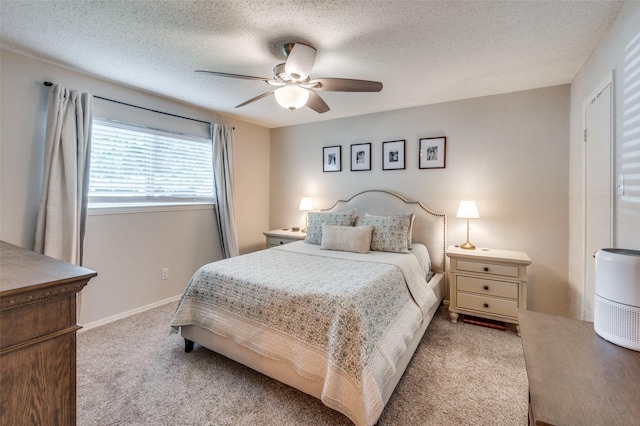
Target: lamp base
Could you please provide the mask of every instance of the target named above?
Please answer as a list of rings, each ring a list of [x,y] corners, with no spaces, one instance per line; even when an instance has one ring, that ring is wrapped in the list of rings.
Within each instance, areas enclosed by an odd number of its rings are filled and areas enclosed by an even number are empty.
[[[474,250],[476,247],[468,241],[466,241],[466,242],[460,245],[459,247],[463,249],[467,249]]]

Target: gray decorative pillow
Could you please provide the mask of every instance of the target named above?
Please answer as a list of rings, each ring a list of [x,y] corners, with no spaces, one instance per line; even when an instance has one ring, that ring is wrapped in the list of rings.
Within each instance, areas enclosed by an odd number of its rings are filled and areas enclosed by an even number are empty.
[[[371,250],[380,251],[402,253],[408,253],[409,243],[409,239],[408,235],[411,223],[411,214],[406,215],[388,216],[375,216],[371,215],[363,216],[357,216],[355,226],[371,225],[374,227],[371,245]]]
[[[407,237],[408,249],[411,250],[412,241],[412,237],[413,225],[416,215],[412,213],[407,215],[411,217],[410,218],[409,227],[407,233]],[[384,217],[386,216],[383,216],[371,215],[367,213],[366,216]]]
[[[344,251],[359,253],[369,253],[370,250],[373,226],[369,225],[356,227],[350,226],[337,226],[326,224],[322,224],[323,231],[320,249]]]
[[[322,224],[325,223],[330,225],[343,226],[353,226],[355,220],[356,214],[355,209],[347,212],[334,213],[312,212],[308,212],[307,235],[304,241],[311,244],[321,244],[322,240]]]

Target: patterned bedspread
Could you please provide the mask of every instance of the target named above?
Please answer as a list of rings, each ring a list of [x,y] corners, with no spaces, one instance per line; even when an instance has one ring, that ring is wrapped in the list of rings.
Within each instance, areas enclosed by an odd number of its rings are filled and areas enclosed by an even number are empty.
[[[320,250],[318,246],[298,242],[208,264],[194,274],[183,295],[171,324],[175,331],[182,326],[195,324],[232,340],[265,356],[289,363],[300,375],[324,383],[321,400],[326,405],[343,413],[358,425],[374,425],[384,408],[382,390],[386,382],[395,372],[395,364],[423,319],[423,314],[437,299],[425,281],[416,258],[412,255],[376,252],[365,254]]]

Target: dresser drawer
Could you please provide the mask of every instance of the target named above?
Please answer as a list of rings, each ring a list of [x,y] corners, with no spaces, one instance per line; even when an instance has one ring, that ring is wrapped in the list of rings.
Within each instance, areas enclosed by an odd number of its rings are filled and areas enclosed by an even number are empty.
[[[466,293],[459,293],[457,295],[457,307],[460,308],[465,309],[509,317],[516,318],[516,311],[518,307],[518,301],[516,300],[499,299]]]
[[[508,282],[464,276],[456,276],[457,291],[476,293],[482,295],[494,296],[514,299],[518,299],[518,282]]]
[[[489,263],[484,263],[462,260],[457,260],[457,270],[495,275],[514,277],[518,277],[519,275],[518,266],[505,265]]]

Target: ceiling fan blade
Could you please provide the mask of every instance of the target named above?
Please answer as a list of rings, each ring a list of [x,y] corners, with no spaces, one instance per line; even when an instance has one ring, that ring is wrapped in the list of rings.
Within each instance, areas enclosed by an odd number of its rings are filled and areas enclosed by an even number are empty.
[[[253,80],[257,80],[267,82],[271,79],[267,78],[266,78],[250,76],[235,74],[225,73],[212,71],[200,70],[196,70],[193,72],[198,73],[207,74],[216,76],[242,79]]]
[[[300,43],[296,43],[293,47],[288,55],[285,65],[285,72],[292,77],[298,80],[303,80],[307,78],[311,72],[315,61],[316,53],[316,49],[310,46]]]
[[[308,107],[319,113],[324,113],[330,110],[329,106],[325,102],[318,94],[310,90],[309,91],[309,98],[306,105]]]
[[[320,78],[310,81],[306,86],[310,87],[316,90],[327,91],[350,92],[380,92],[384,85],[380,82],[362,80],[335,78]]]
[[[274,90],[267,92],[262,94],[247,101],[240,104],[235,107],[236,108],[242,107],[253,102],[261,99],[274,93],[276,91]]]

